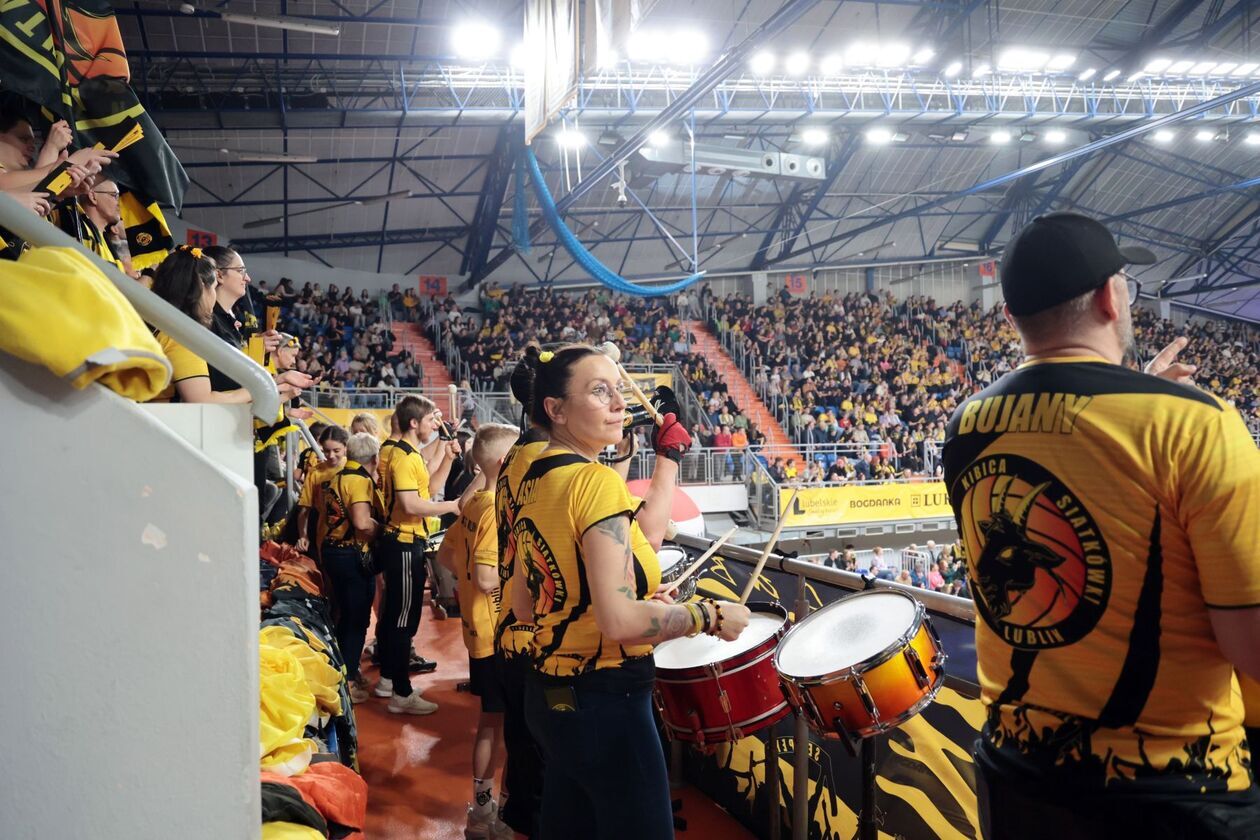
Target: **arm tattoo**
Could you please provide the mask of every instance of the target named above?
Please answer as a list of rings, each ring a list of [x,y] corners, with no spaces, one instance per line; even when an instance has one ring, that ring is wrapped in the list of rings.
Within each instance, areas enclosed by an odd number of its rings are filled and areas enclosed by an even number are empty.
[[[592,527],[624,547],[624,568],[623,577],[628,583],[633,584],[635,580],[633,561],[633,551],[630,536],[630,526],[625,516],[618,516],[601,521]]]
[[[669,605],[663,618],[653,617],[648,628],[642,636],[646,639],[657,639],[664,641],[684,636],[692,628],[692,618],[688,610],[678,605]]]
[[[626,599],[634,601],[634,600],[638,600],[636,594],[632,588],[628,586],[621,586],[617,591],[623,594]]]

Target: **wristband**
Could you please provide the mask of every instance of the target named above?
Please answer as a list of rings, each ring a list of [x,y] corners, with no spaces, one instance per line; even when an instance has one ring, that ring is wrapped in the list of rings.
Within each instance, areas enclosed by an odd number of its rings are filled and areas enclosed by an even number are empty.
[[[694,637],[700,635],[703,630],[704,623],[703,614],[699,607],[694,604],[686,604],[682,605],[688,610],[692,620],[692,630],[686,634],[688,638]]]

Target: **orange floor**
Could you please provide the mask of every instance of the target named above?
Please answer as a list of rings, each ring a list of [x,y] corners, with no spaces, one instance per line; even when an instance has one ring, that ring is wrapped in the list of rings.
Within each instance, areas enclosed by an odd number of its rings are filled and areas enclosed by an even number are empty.
[[[359,734],[361,771],[369,786],[367,840],[462,840],[466,806],[471,796],[471,744],[478,710],[477,699],[454,689],[457,683],[468,678],[467,657],[462,642],[458,618],[436,621],[426,603],[415,647],[427,657],[440,662],[435,673],[412,679],[414,684],[442,708],[430,716],[403,716],[387,713],[385,700],[374,698],[356,707]],[[687,819],[689,829],[676,835],[683,840],[743,840],[754,836],[695,789],[685,788],[674,796],[685,800],[681,815]],[[375,683],[376,669],[371,667],[364,671]]]

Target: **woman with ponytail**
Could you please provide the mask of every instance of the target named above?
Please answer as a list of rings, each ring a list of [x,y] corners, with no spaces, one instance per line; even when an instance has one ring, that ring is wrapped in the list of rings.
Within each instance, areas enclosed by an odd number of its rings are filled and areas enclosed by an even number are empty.
[[[520,477],[511,529],[511,606],[515,616],[531,616],[536,629],[529,647],[530,668],[525,703],[530,730],[540,744],[546,765],[539,837],[660,840],[674,837],[666,763],[650,705],[654,679],[653,646],[666,640],[705,632],[726,639],[737,638],[749,621],[749,610],[740,604],[676,604],[660,591],[660,571],[652,544],[636,516],[638,510],[619,474],[598,461],[599,452],[622,439],[626,405],[617,364],[592,346],[572,345],[527,356],[533,378],[527,413],[532,426],[546,430],[549,440]],[[668,519],[668,495],[659,489],[672,490],[681,457],[692,441],[672,413],[652,436],[658,458],[648,505],[662,505]],[[656,530],[655,516],[649,516],[648,529]]]

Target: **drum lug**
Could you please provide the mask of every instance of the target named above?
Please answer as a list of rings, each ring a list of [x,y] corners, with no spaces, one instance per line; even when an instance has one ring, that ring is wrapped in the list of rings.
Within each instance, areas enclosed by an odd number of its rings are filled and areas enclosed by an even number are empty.
[[[862,677],[860,675],[855,677],[853,684],[865,709],[868,714],[877,725],[880,721],[879,710]]]
[[[691,709],[688,716],[698,744],[703,748],[706,744],[706,738],[703,726],[695,709]]]
[[[914,677],[920,688],[925,688],[929,686],[931,681],[924,665],[918,653],[912,646],[905,647],[905,656],[910,669],[913,673]]]

